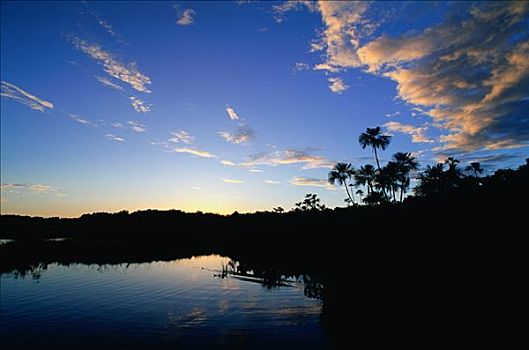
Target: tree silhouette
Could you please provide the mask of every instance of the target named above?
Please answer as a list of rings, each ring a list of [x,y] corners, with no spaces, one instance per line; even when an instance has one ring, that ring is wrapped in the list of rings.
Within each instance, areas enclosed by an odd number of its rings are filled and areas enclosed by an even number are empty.
[[[369,146],[372,147],[376,163],[379,170],[381,169],[377,153],[377,149],[385,150],[391,141],[391,135],[386,135],[381,133],[381,128],[378,126],[374,128],[367,128],[365,132],[364,132],[359,136],[358,140],[363,149]]]
[[[387,200],[391,200],[391,196],[395,202],[396,201],[395,194],[396,190],[398,190],[399,170],[396,162],[390,161],[386,165],[376,172],[375,181],[375,188],[379,189]]]
[[[415,157],[414,157],[408,152],[397,152],[392,157],[396,164],[397,164],[399,175],[400,200],[402,203],[404,194],[409,187],[410,183],[410,172],[418,170],[418,163]]]
[[[462,176],[460,171],[457,167],[459,161],[453,157],[448,157],[444,163],[439,163],[434,166],[429,166],[418,176],[419,183],[414,190],[415,194],[419,196],[429,196],[438,194],[452,190],[460,186]],[[444,170],[444,165],[448,165],[448,169]]]
[[[284,212],[284,208],[280,207],[280,206],[273,208],[273,210],[275,213],[279,213],[280,214]]]
[[[306,193],[304,200],[295,204],[296,208],[293,210],[298,211],[318,211],[326,209],[325,205],[321,204],[320,200],[317,196],[317,194],[308,193],[307,195]]]
[[[471,162],[466,168],[467,171],[472,171],[474,174],[474,176],[476,179],[480,177],[479,176],[478,174],[482,173],[484,170],[479,162]]]
[[[329,172],[328,177],[328,181],[331,185],[335,185],[337,183],[344,186],[349,199],[355,205],[354,196],[355,195],[351,196],[348,187],[347,180],[351,178],[355,173],[355,171],[351,164],[343,163],[339,162],[334,165],[333,169]]]
[[[376,171],[373,165],[369,164],[360,167],[354,174],[355,184],[358,185],[366,186],[368,196],[373,190],[373,184],[375,180]]]

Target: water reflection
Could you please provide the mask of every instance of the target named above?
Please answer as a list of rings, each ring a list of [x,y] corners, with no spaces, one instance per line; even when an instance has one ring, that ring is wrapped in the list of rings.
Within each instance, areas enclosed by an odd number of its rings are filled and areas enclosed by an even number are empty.
[[[106,265],[58,263],[36,264],[1,274],[1,334],[2,348],[26,348],[38,341],[41,347],[58,349],[75,348],[219,348],[328,348],[326,337],[320,326],[321,303],[313,290],[314,281],[307,275],[266,268],[216,255],[210,255],[164,262]]]

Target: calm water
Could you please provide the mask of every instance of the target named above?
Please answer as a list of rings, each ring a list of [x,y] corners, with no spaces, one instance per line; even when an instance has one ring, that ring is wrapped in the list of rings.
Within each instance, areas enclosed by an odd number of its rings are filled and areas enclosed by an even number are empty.
[[[23,277],[12,274],[1,274],[1,333],[2,349],[41,348],[62,348],[77,349],[150,347],[185,348],[264,348],[268,349],[287,348],[327,348],[326,336],[320,327],[321,302],[304,296],[303,284],[294,282],[278,287],[268,288],[259,283],[232,275],[225,278],[213,277],[230,259],[218,256],[207,256],[173,261],[110,266],[84,265],[63,266],[52,264],[35,279],[30,275]]]

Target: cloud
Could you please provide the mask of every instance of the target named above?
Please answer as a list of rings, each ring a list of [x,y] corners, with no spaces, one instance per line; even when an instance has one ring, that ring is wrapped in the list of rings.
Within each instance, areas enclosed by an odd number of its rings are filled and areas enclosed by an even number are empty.
[[[385,116],[389,118],[394,117],[395,117],[401,114],[401,112],[400,111],[396,111],[398,112],[390,113],[386,114]]]
[[[146,113],[151,111],[150,105],[146,103],[140,99],[134,96],[130,96],[129,99],[131,100],[131,104],[132,106],[137,112],[142,113]]]
[[[222,181],[226,183],[235,184],[240,184],[244,182],[242,180],[232,179],[223,178]]]
[[[260,169],[251,169],[248,171],[256,173],[261,173],[264,171]]]
[[[142,124],[137,121],[128,121],[127,123],[134,132],[139,133],[145,132],[147,130],[146,126]]]
[[[201,190],[201,187],[197,186],[192,186],[191,189],[199,191]]]
[[[125,64],[114,58],[112,54],[102,49],[101,45],[95,43],[91,44],[84,40],[72,36],[69,41],[79,50],[98,62],[98,63],[103,65],[104,71],[110,76],[130,85],[134,89],[141,92],[148,93],[152,92],[146,86],[152,83],[150,78],[138,70],[135,62]]]
[[[228,106],[227,108],[226,106],[226,112],[227,112],[230,119],[233,120],[239,120],[239,116],[238,115],[234,110],[233,108]]]
[[[259,165],[267,165],[272,166],[294,164],[303,164],[302,169],[331,168],[334,164],[333,162],[321,156],[316,156],[309,153],[311,152],[294,149],[288,149],[283,151],[277,151],[270,153],[261,153],[251,156],[249,160],[240,164],[241,166],[252,167]]]
[[[272,6],[272,11],[274,19],[277,23],[283,22],[285,18],[285,14],[290,11],[298,11],[306,8],[313,12],[317,10],[317,6],[314,1],[306,0],[296,0],[292,1],[285,1],[279,4]]]
[[[79,115],[72,113],[67,113],[70,118],[71,119],[79,123],[96,127],[96,125],[92,122]]]
[[[329,185],[328,181],[325,179],[311,178],[301,177],[295,176],[297,177],[293,177],[290,181],[290,184],[297,186],[318,187],[324,187],[328,189],[333,189],[333,187]]]
[[[399,123],[400,122],[389,122],[382,125],[389,131],[392,132],[398,132],[407,134],[412,136],[412,143],[430,143],[435,142],[424,134],[429,129],[426,127],[417,127],[412,125]]]
[[[376,23],[368,9],[375,3],[353,2],[319,2],[319,9],[325,26],[320,43],[325,52],[324,64],[330,72],[337,69],[362,68],[369,73],[388,78],[396,82],[398,97],[405,102],[420,109],[421,113],[432,118],[434,126],[445,130],[446,134],[440,138],[444,150],[474,151],[480,149],[496,149],[521,147],[529,144],[529,57],[529,33],[527,25],[529,9],[529,3],[520,1],[505,2],[459,3],[456,11],[458,15],[448,15],[436,24],[422,30],[414,29],[397,36],[382,35],[374,38],[374,31],[380,23]]]
[[[234,133],[223,131],[217,134],[222,137],[226,142],[237,144],[241,144],[246,143],[250,141],[254,138],[256,133],[253,129],[246,125],[240,125]]]
[[[187,132],[183,130],[179,130],[181,131],[171,132],[172,138],[168,139],[169,142],[178,143],[192,144],[194,142],[195,138]]]
[[[98,24],[109,33],[112,37],[116,37],[119,38],[121,37],[113,28],[108,22],[102,19],[98,18]]]
[[[324,66],[320,68],[326,67],[329,71],[334,72],[342,68],[355,67],[359,67],[361,62],[358,56],[357,51],[360,45],[360,38],[364,33],[369,23],[363,16],[368,7],[368,2],[352,1],[320,1],[318,5],[325,27],[320,40],[313,43],[311,47],[314,51],[319,50],[326,50]]]
[[[180,153],[186,153],[200,157],[207,158],[216,158],[216,156],[206,151],[199,150],[195,149],[187,148],[177,148],[173,150],[175,151],[173,152]]]
[[[124,125],[118,122],[114,122],[110,124],[113,125],[111,126],[118,128],[124,128]]]
[[[44,194],[49,194],[61,197],[67,196],[61,192],[62,188],[55,186],[48,185],[42,184],[33,184],[25,183],[21,184],[13,183],[5,183],[0,185],[1,192],[15,193],[28,192],[41,195]]]
[[[190,25],[194,23],[194,16],[196,13],[194,10],[190,9],[184,9],[180,14],[179,12],[179,17],[177,21],[176,22],[177,24],[182,26],[186,26]]]
[[[329,88],[332,92],[340,94],[344,91],[348,89],[349,87],[350,86],[346,85],[342,79],[338,77],[330,77],[328,78],[329,84],[330,82]]]
[[[227,160],[220,160],[220,163],[226,166],[236,166],[237,164],[231,161]]]
[[[123,138],[119,137],[112,134],[105,134],[106,138],[113,141],[123,142],[126,140]]]
[[[54,104],[50,102],[44,100],[28,92],[13,84],[9,83],[5,81],[1,81],[1,90],[0,95],[5,98],[10,99],[25,105],[32,109],[42,112],[46,111],[48,109],[54,109]]]
[[[120,91],[123,91],[123,88],[110,80],[111,79],[104,78],[106,77],[95,76],[98,81],[103,85],[112,89]]]
[[[270,184],[274,185],[282,183],[280,181],[272,180],[264,180],[264,183],[269,184]]]
[[[307,63],[301,62],[295,62],[293,69],[294,72],[298,72],[306,70],[309,70],[309,65]]]
[[[165,148],[170,150],[169,143],[165,141],[155,140],[152,140],[148,141],[148,143],[154,146],[161,146]]]

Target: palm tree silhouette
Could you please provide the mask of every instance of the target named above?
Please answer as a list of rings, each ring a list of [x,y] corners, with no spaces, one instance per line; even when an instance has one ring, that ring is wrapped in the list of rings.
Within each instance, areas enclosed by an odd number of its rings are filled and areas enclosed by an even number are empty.
[[[329,172],[328,177],[328,181],[331,185],[335,185],[337,183],[344,186],[350,201],[355,205],[354,196],[355,195],[351,196],[348,187],[347,180],[351,178],[355,173],[355,171],[351,164],[339,162],[334,165],[333,169]]]
[[[356,185],[362,185],[367,187],[367,195],[371,194],[373,191],[373,184],[375,180],[376,172],[374,166],[370,164],[365,164],[367,165],[362,166],[355,172],[354,177]]]
[[[410,179],[409,175],[411,171],[416,171],[418,168],[418,163],[415,157],[412,156],[410,152],[397,152],[392,157],[398,167],[399,173],[400,201],[403,202],[403,195],[406,191],[410,183]]]
[[[479,176],[478,174],[483,172],[484,170],[485,169],[481,168],[481,164],[478,162],[471,162],[469,166],[466,167],[467,172],[468,171],[472,171],[473,172],[476,179],[480,177]]]
[[[391,135],[386,135],[381,133],[381,128],[378,126],[374,128],[367,128],[365,132],[364,132],[359,136],[358,140],[363,149],[369,146],[373,148],[374,157],[379,171],[381,169],[378,157],[377,149],[385,150],[388,145],[390,144],[391,140]]]
[[[399,173],[398,168],[396,162],[390,161],[375,174],[375,188],[380,190],[385,200],[389,201],[392,197],[394,202],[395,200],[396,202],[395,193],[398,188]]]
[[[448,171],[452,171],[456,169],[458,164],[460,161],[454,157],[448,157],[443,163],[448,165]]]

